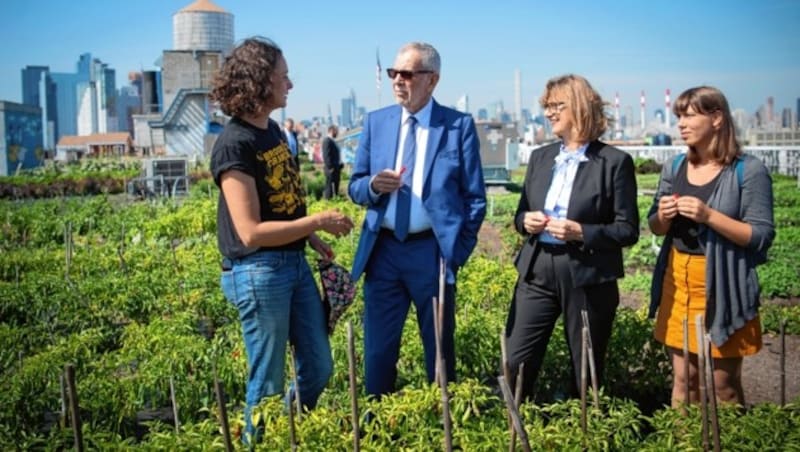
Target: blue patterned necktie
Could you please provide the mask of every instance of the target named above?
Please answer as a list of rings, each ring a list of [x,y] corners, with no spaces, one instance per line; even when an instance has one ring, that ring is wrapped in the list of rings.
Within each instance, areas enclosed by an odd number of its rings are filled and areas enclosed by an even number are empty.
[[[416,132],[417,120],[413,115],[409,117],[408,131],[405,139],[403,151],[402,164],[406,171],[402,174],[403,185],[398,191],[396,203],[396,210],[394,236],[400,241],[404,241],[407,236],[409,231],[409,227],[411,200],[411,188],[416,158]]]

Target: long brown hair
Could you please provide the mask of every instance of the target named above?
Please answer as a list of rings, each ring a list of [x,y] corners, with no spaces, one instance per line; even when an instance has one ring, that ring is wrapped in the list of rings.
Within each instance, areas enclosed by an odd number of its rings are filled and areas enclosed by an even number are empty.
[[[712,138],[708,149],[711,159],[720,164],[729,165],[741,154],[741,147],[736,137],[735,127],[728,103],[724,95],[719,89],[708,86],[692,87],[680,94],[673,107],[674,114],[678,117],[685,115],[690,106],[697,114],[710,115],[720,111],[722,120],[721,125]],[[691,162],[699,161],[698,151],[690,145],[688,156]]]
[[[272,76],[278,62],[282,56],[282,51],[276,44],[267,38],[259,37],[253,37],[245,40],[240,44],[227,56],[223,65],[214,77],[210,98],[218,103],[222,111],[227,115],[240,117],[244,115],[257,114],[263,110],[265,104],[270,98],[272,91]]]
[[[565,94],[567,98],[565,102],[574,118],[574,126],[577,134],[576,139],[581,142],[589,142],[597,139],[604,134],[612,120],[605,113],[606,104],[598,93],[584,77],[573,74],[567,74],[550,79],[547,83],[545,90],[539,101],[543,109],[553,93],[557,92]]]

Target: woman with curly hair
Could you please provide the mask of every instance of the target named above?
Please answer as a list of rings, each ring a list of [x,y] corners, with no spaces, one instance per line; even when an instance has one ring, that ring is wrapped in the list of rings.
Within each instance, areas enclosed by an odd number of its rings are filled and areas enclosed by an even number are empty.
[[[307,216],[305,192],[288,146],[278,124],[268,117],[275,109],[285,108],[289,91],[293,86],[288,74],[287,63],[279,47],[265,38],[256,37],[245,40],[233,50],[215,78],[210,96],[230,119],[214,145],[210,168],[215,182],[221,188],[217,214],[219,251],[223,254],[221,284],[225,297],[239,310],[248,362],[244,441],[251,444],[257,442],[261,434],[260,427],[253,425],[251,411],[263,397],[283,393],[286,347],[287,339],[296,349],[297,382],[302,404],[309,408],[314,407],[332,371],[332,361],[323,306],[304,252],[307,243],[324,258],[333,258],[332,248],[316,235],[316,231],[323,230],[336,236],[348,233],[354,225],[349,218],[334,209]]]

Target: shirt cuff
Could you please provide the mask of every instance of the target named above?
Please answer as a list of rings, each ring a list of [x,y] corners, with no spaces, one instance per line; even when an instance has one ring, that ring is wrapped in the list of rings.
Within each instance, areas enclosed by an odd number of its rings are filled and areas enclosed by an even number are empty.
[[[372,202],[372,203],[376,203],[378,200],[380,196],[380,194],[372,190],[372,184],[376,176],[377,175],[375,175],[370,178],[368,185],[368,190],[370,198]]]

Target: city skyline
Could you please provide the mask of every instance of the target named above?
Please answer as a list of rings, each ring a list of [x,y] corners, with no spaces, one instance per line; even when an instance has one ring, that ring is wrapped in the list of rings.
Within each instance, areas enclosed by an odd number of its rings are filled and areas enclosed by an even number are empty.
[[[663,5],[648,5],[626,0],[603,6],[594,2],[574,2],[569,6],[513,1],[501,5],[483,4],[474,5],[445,1],[433,4],[411,1],[401,8],[369,2],[294,2],[268,8],[241,0],[213,0],[218,5],[234,15],[235,41],[257,34],[271,38],[284,50],[295,87],[290,93],[286,114],[297,119],[327,116],[328,105],[336,106],[354,90],[360,105],[369,110],[392,103],[391,84],[385,74],[398,47],[411,39],[432,43],[442,55],[442,77],[434,96],[443,105],[454,105],[462,95],[468,95],[472,113],[500,101],[508,110],[515,105],[515,70],[521,72],[521,106],[532,111],[547,79],[570,71],[587,77],[611,106],[618,91],[623,114],[631,106],[637,122],[640,91],[646,91],[648,121],[656,109],[664,109],[664,89],[671,89],[673,101],[684,89],[704,83],[719,87],[727,96],[733,109],[741,108],[751,115],[772,96],[777,114],[784,108],[795,108],[800,92],[800,63],[796,57],[800,36],[794,29],[800,21],[800,2],[789,0],[750,2],[711,1],[700,4],[680,0]],[[0,59],[0,100],[21,102],[21,70],[29,65],[49,66],[51,72],[74,72],[79,56],[88,52],[117,71],[117,88],[127,85],[127,72],[153,69],[162,52],[173,48],[172,16],[192,0],[148,0],[110,5],[98,0],[75,2],[36,0],[7,0],[0,8],[7,21],[0,34],[6,43]],[[378,48],[383,72],[380,94],[376,90],[374,49]]]

